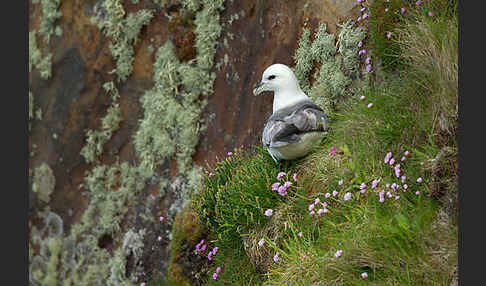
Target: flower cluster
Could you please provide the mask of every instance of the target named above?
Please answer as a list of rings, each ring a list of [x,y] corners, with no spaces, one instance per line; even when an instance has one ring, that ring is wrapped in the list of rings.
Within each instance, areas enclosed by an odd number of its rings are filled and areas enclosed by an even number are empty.
[[[287,174],[284,172],[279,172],[277,176],[277,178],[278,182],[276,182],[271,185],[271,189],[277,191],[281,196],[285,196],[289,193],[287,191],[293,184],[292,182],[288,180],[284,182],[282,182],[282,180]],[[298,177],[296,173],[294,173],[292,177],[293,181],[296,182],[297,182]]]
[[[204,239],[200,241],[196,246],[196,251],[198,254],[203,253],[206,249],[207,247],[205,243],[204,245]]]
[[[316,212],[316,207],[320,207],[317,211],[318,216],[319,215],[329,212],[327,208],[327,203],[325,202],[321,202],[319,198],[316,198],[313,203],[308,206],[309,213],[312,217]]]
[[[221,267],[217,267],[215,271],[212,276],[215,281],[217,279],[219,274],[221,270]]]
[[[207,258],[208,256],[208,260],[212,260],[212,257],[217,253],[219,249],[218,247],[214,247],[213,250],[212,250],[209,252]]]

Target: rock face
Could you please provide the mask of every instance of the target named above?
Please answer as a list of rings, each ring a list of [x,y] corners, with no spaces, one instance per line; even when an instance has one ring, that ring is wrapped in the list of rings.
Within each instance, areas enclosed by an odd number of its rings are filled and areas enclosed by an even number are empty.
[[[54,24],[62,29],[62,35],[52,35],[48,42],[39,37],[36,42],[43,54],[52,53],[52,73],[48,80],[41,78],[38,68],[29,72],[29,89],[34,97],[34,110],[42,110],[42,119],[33,119],[29,139],[29,168],[32,172],[43,163],[49,166],[55,178],[55,186],[48,201],[38,198],[35,192],[30,191],[29,227],[43,228],[44,214],[53,212],[62,218],[64,235],[68,237],[72,225],[79,222],[90,201],[84,194],[85,172],[93,169],[94,164],[88,164],[80,154],[86,140],[86,129],[100,129],[101,122],[112,100],[102,87],[104,83],[117,80],[112,72],[117,65],[110,51],[110,40],[91,20],[102,1],[90,0],[66,0],[61,2],[58,9],[63,14]],[[215,64],[212,69],[216,75],[213,94],[209,94],[204,119],[207,123],[207,130],[201,134],[193,159],[196,164],[210,168],[232,148],[260,143],[264,120],[271,114],[273,97],[269,94],[257,97],[252,96],[253,85],[258,82],[264,69],[275,62],[294,66],[293,57],[303,25],[309,25],[314,31],[320,23],[327,23],[329,32],[336,34],[340,23],[358,16],[359,6],[355,0],[297,1],[226,0],[220,16],[221,34],[216,47]],[[122,120],[119,127],[104,145],[99,161],[104,164],[127,162],[136,165],[138,158],[133,143],[133,136],[143,115],[140,99],[144,92],[153,87],[153,64],[156,50],[169,40],[190,47],[182,53],[190,59],[195,36],[190,34],[191,26],[171,26],[170,19],[184,8],[176,1],[121,0],[126,14],[145,9],[153,11],[153,16],[148,24],[143,27],[134,45],[133,71],[126,81],[117,82]],[[133,259],[134,255],[127,255],[125,276],[140,281],[161,278],[167,268],[167,247],[173,212],[163,226],[158,220],[159,215],[166,215],[172,204],[177,201],[181,187],[173,183],[162,193],[158,184],[151,184],[149,180],[130,206],[119,235],[105,236],[99,239],[98,246],[113,254],[120,245],[125,233],[143,233],[140,237],[144,245],[139,264]],[[45,13],[42,4],[53,1],[42,0],[29,6],[29,31],[38,30]],[[169,159],[159,170],[172,183],[178,176],[175,161]],[[33,241],[30,255],[39,255],[40,249]],[[176,33],[186,33],[180,40]],[[157,2],[170,2],[161,7]],[[158,234],[162,236],[162,242],[157,241]]]

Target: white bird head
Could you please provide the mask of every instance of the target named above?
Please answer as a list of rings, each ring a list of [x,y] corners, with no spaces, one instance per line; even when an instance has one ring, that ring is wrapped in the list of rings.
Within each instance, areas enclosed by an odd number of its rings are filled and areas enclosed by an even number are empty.
[[[274,64],[270,66],[263,72],[262,79],[256,86],[253,91],[254,96],[266,91],[273,91],[275,95],[274,98],[274,102],[273,111],[289,105],[301,100],[309,98],[302,91],[295,75],[289,67],[283,64]]]

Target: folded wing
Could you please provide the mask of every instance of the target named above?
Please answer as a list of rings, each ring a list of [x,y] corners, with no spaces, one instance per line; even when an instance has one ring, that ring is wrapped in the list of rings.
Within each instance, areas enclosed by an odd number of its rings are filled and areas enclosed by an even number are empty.
[[[293,106],[281,109],[274,113],[268,120],[263,131],[262,142],[267,147],[277,147],[286,145],[291,143],[300,142],[302,134],[310,132],[324,132],[328,130],[328,120],[327,116],[322,109],[311,101],[304,101]]]

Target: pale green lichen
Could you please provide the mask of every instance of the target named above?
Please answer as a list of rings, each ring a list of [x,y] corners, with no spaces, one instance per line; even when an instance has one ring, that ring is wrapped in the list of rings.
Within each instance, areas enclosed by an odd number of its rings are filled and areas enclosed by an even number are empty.
[[[352,82],[350,75],[358,71],[359,64],[358,49],[358,42],[365,38],[365,32],[360,27],[355,28],[353,22],[351,20],[340,26],[342,28],[338,36],[337,43],[335,36],[326,32],[326,24],[321,24],[315,35],[314,42],[310,38],[310,30],[304,27],[302,33],[294,58],[296,63],[294,71],[301,84],[301,88],[319,105],[324,108],[325,112],[331,113],[336,100],[343,97],[350,92],[350,85]],[[321,65],[319,71],[314,75],[315,83],[311,87],[309,79],[310,74],[317,62]]]
[[[35,169],[34,174],[32,188],[33,192],[37,193],[38,199],[47,204],[50,200],[50,196],[53,191],[55,187],[55,177],[53,172],[49,166],[45,163],[43,163]]]
[[[141,28],[149,23],[153,16],[153,11],[144,9],[130,14],[125,17],[125,13],[121,0],[105,0],[100,4],[106,13],[103,19],[93,19],[101,30],[112,40],[109,46],[111,52],[116,61],[116,67],[112,72],[116,73],[119,81],[124,81],[129,77],[133,70],[134,49],[133,45],[136,44]]]
[[[103,151],[103,147],[106,142],[110,139],[112,135],[119,127],[120,123],[122,120],[122,116],[118,101],[119,97],[119,94],[113,82],[106,82],[103,86],[106,92],[110,94],[112,98],[112,105],[108,108],[107,113],[103,119],[102,117],[102,125],[100,130],[88,130],[86,133],[87,138],[86,143],[83,147],[80,153],[85,158],[86,162],[91,163],[97,162],[97,157],[101,155]]]
[[[41,0],[41,5],[42,15],[40,24],[39,28],[39,32],[44,38],[45,42],[49,42],[50,36],[56,32],[57,35],[55,25],[55,21],[62,16],[62,12],[58,11],[60,3],[60,0]]]
[[[51,64],[52,54],[50,53],[43,57],[41,52],[37,46],[36,35],[36,31],[30,31],[29,34],[29,72],[31,72],[33,67],[39,70],[41,78],[48,79],[51,75],[51,69],[52,63]]]

